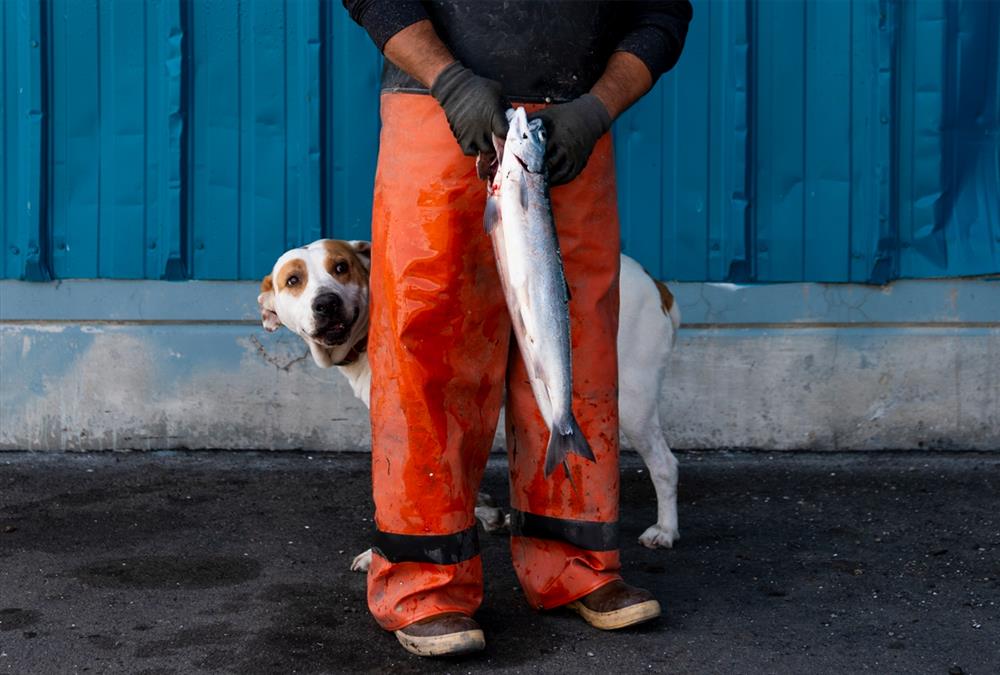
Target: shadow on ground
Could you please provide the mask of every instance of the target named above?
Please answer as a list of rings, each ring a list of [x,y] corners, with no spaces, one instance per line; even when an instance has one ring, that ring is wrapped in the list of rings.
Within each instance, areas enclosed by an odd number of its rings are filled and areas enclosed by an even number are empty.
[[[487,599],[478,617],[487,633],[488,651],[462,661],[426,662],[405,654],[392,636],[379,631],[364,606],[364,577],[347,571],[352,555],[366,548],[371,526],[366,459],[362,456],[237,453],[173,453],[58,455],[14,453],[0,455],[0,673],[124,672],[153,674],[471,671],[741,673],[857,671],[951,673],[1000,673],[1000,456],[914,453],[794,455],[691,453],[681,455],[681,541],[673,551],[648,551],[635,540],[654,517],[653,489],[636,458],[626,458],[622,481],[623,561],[628,580],[652,589],[666,606],[666,617],[650,626],[618,634],[598,633],[567,612],[537,613],[528,607],[517,589],[504,537],[483,536]],[[486,474],[486,488],[502,501],[506,493],[503,461],[493,461]]]

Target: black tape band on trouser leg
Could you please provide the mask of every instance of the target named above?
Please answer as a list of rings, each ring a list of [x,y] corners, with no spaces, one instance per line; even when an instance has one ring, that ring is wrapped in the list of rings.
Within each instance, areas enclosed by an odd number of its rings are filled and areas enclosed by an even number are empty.
[[[391,533],[376,530],[372,550],[392,563],[413,562],[440,564],[456,564],[473,558],[480,553],[478,533],[475,525],[463,531],[445,535],[415,535]]]
[[[516,510],[511,511],[511,535],[516,536],[563,541],[583,550],[598,551],[618,550],[619,530],[618,522],[597,522],[554,518]]]

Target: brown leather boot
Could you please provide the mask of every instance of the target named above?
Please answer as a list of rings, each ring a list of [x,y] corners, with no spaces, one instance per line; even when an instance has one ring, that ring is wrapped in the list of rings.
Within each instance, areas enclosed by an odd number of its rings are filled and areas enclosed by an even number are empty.
[[[456,613],[445,613],[418,621],[394,632],[398,640],[406,650],[419,656],[454,656],[482,650],[485,646],[484,634],[475,620],[470,617]]]
[[[620,579],[603,586],[578,600],[565,605],[579,614],[591,625],[602,630],[614,630],[638,624],[658,617],[661,613],[661,606],[649,591],[630,586]]]

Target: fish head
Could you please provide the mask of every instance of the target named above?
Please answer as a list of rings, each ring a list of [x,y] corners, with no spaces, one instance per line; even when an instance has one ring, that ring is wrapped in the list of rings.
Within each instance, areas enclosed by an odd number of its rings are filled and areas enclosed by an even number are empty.
[[[543,121],[539,119],[528,120],[524,108],[518,108],[507,111],[509,129],[503,148],[504,157],[509,154],[513,156],[524,169],[530,173],[540,173],[544,172],[547,137]]]

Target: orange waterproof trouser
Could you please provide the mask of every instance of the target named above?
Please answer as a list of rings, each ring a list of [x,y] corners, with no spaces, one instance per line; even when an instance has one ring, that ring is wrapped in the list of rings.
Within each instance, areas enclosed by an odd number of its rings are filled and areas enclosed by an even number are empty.
[[[551,189],[553,211],[569,286],[574,385],[574,412],[597,458],[595,463],[569,455],[570,480],[561,468],[546,479],[542,471],[549,433],[538,410],[511,328],[489,239],[482,225],[486,186],[476,176],[474,158],[463,156],[436,101],[427,95],[394,93],[381,96],[382,131],[374,198],[369,355],[372,371],[371,406],[376,533],[368,582],[368,604],[380,626],[391,631],[444,611],[472,615],[482,602],[482,569],[474,510],[478,489],[490,449],[506,384],[506,413],[511,485],[513,564],[531,605],[549,609],[574,600],[620,577],[617,538],[619,476],[616,339],[618,310],[619,236],[611,138],[600,139],[583,173],[570,184]]]

